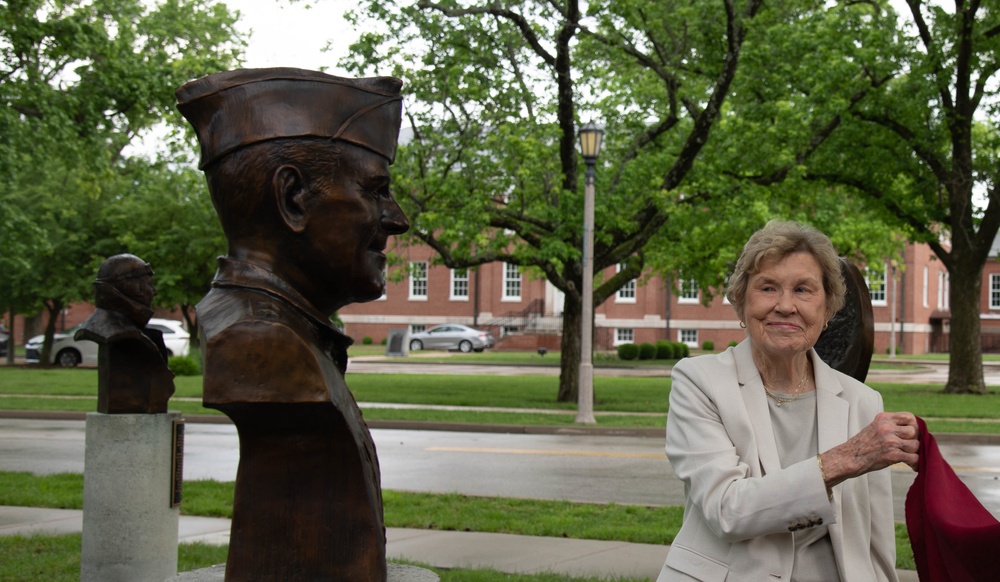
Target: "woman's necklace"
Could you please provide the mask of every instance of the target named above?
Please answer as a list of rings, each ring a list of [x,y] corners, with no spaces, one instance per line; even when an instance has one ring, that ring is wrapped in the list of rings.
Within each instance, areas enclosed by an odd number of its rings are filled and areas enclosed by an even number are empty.
[[[781,407],[782,404],[796,401],[800,399],[804,396],[804,387],[806,375],[802,375],[795,393],[791,394],[790,397],[785,397],[779,396],[764,384],[764,387],[766,395],[775,401],[777,407]]]
[[[766,395],[773,399],[776,403],[776,407],[781,407],[783,403],[787,403],[796,401],[802,398],[804,395],[803,393],[799,393],[795,394],[790,397],[786,398],[779,396],[775,393],[765,386],[765,391]]]

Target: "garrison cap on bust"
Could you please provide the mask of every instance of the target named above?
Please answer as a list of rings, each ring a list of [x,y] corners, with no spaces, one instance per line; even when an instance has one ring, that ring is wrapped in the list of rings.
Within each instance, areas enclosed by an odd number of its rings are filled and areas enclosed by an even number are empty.
[[[203,169],[216,160],[244,146],[279,138],[316,137],[340,140],[362,147],[394,161],[401,118],[401,80],[392,77],[342,78],[319,72],[293,68],[270,68],[266,69],[245,69],[216,73],[190,82],[177,89],[178,108],[195,129],[201,146],[201,160],[198,168]]]

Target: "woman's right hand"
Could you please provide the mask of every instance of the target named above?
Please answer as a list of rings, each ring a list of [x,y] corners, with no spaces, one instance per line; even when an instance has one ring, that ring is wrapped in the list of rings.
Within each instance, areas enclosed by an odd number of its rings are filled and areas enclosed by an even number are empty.
[[[855,477],[899,463],[905,463],[916,471],[919,455],[919,437],[916,417],[910,412],[887,413],[883,412],[877,415],[873,421],[848,441],[821,454],[821,464],[827,487],[831,488],[847,479]]]

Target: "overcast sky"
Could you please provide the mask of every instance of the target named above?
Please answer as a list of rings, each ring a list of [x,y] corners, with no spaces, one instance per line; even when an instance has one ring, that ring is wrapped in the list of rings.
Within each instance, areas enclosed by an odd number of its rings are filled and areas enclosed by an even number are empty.
[[[251,35],[246,52],[246,68],[254,68],[286,66],[316,70],[327,66],[326,72],[336,75],[345,75],[344,71],[337,68],[336,64],[347,52],[349,46],[357,37],[351,26],[341,17],[344,12],[357,6],[356,0],[300,0],[291,4],[286,0],[225,0],[231,9],[239,10],[242,15],[237,27],[242,31]],[[332,43],[333,50],[324,54],[323,49],[328,43]]]

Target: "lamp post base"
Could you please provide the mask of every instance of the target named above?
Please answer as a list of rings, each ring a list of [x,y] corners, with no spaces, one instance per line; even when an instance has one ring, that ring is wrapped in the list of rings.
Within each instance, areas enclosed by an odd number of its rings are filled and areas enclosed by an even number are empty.
[[[593,413],[593,367],[592,363],[581,363],[579,369],[579,379],[578,412],[574,422],[580,424],[596,424],[596,420]]]

